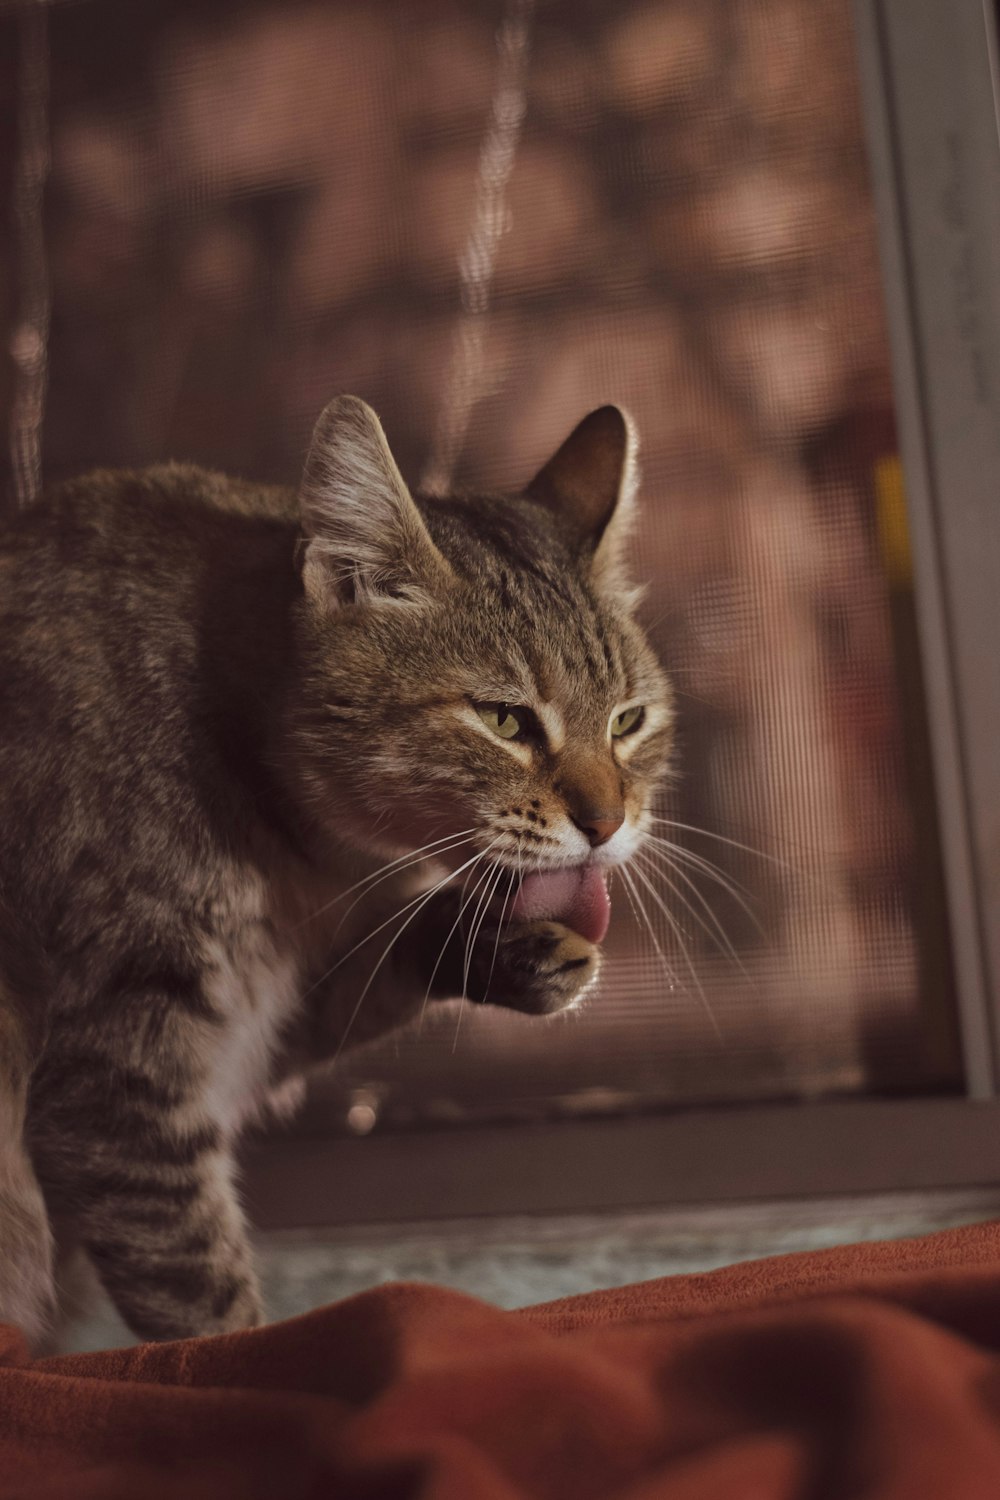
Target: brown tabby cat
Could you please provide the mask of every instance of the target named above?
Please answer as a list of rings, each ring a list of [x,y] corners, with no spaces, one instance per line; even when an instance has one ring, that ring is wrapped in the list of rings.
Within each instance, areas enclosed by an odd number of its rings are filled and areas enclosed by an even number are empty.
[[[359,399],[339,398],[319,418],[298,496],[185,466],[98,473],[62,487],[0,535],[0,1315],[38,1340],[53,1314],[53,1237],[83,1246],[130,1328],[149,1339],[240,1329],[261,1319],[260,1299],[234,1185],[233,1151],[241,1130],[286,1078],[415,1016],[428,998],[464,995],[537,1014],[569,1007],[595,977],[609,912],[604,872],[636,850],[669,745],[672,709],[665,679],[633,618],[619,558],[634,486],[629,426],[614,406],[591,413],[521,495],[434,499],[409,494],[374,415]]]

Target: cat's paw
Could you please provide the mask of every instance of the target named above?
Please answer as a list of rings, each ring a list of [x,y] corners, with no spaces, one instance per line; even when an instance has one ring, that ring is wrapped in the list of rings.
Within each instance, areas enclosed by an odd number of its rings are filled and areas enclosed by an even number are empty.
[[[469,998],[480,1003],[495,1004],[532,1014],[551,1014],[573,1007],[597,978],[601,960],[600,949],[570,928],[556,921],[540,920],[535,922],[510,924],[502,930],[495,944],[483,943],[484,961],[495,950],[495,962],[479,961],[469,979]]]

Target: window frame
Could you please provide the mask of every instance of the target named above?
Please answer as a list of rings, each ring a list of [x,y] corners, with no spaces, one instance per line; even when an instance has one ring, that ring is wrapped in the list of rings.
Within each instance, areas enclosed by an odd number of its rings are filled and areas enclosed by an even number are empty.
[[[253,1219],[263,1229],[515,1215],[603,1212],[812,1196],[981,1187],[1000,1182],[1000,807],[1000,677],[994,613],[1000,592],[1000,155],[996,19],[989,0],[852,0],[893,362],[900,444],[906,477],[918,619],[955,963],[966,1096],[833,1100],[680,1110],[623,1117],[380,1131],[364,1137],[295,1133],[256,1142],[247,1154],[247,1195]]]

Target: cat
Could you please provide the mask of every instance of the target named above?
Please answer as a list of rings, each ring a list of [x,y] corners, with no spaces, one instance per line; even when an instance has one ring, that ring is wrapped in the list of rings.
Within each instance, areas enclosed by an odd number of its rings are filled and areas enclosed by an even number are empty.
[[[373,411],[356,397],[337,397],[318,419],[298,493],[181,465],[95,473],[59,487],[0,531],[0,1315],[38,1344],[53,1318],[55,1244],[82,1247],[130,1329],[149,1340],[244,1329],[262,1319],[261,1300],[234,1182],[234,1150],[242,1129],[305,1069],[416,1017],[428,1001],[455,996],[543,1015],[574,1005],[596,977],[609,912],[605,873],[637,850],[672,743],[670,685],[633,615],[636,598],[622,560],[635,493],[634,441],[629,420],[613,405],[591,412],[520,494],[435,498],[410,495]]]

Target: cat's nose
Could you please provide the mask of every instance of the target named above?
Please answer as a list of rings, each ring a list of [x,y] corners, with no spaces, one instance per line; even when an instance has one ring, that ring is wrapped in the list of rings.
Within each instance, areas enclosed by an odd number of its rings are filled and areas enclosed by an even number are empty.
[[[593,813],[585,812],[581,816],[573,818],[574,823],[587,837],[592,848],[609,841],[625,821],[624,813]]]

